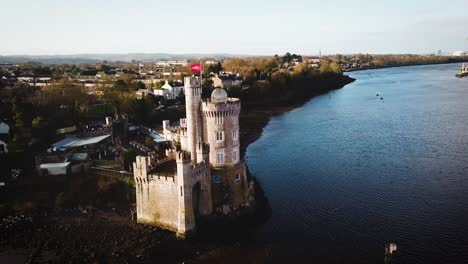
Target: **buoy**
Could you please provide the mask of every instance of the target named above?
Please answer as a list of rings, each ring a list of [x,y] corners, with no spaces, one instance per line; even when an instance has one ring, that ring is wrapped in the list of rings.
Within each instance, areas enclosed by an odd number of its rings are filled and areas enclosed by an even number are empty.
[[[378,92],[376,95],[377,96],[379,96]]]

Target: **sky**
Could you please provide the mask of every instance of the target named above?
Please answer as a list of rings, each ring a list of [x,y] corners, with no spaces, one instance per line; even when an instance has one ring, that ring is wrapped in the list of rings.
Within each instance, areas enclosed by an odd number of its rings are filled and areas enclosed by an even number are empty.
[[[314,56],[321,50],[323,54],[378,53],[435,53],[440,50],[445,53],[468,49],[468,0],[326,0],[242,0],[228,1],[200,0],[196,1],[182,0],[30,0],[0,0],[2,33],[0,39],[0,55],[47,55],[97,53],[222,53],[252,55],[270,55],[288,52]]]

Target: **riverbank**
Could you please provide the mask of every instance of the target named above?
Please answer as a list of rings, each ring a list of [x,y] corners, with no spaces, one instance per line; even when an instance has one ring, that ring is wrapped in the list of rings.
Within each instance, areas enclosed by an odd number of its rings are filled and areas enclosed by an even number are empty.
[[[437,62],[419,63],[402,64],[396,65],[375,66],[365,67],[354,69],[352,69],[344,71],[344,73],[356,72],[357,71],[375,70],[379,69],[396,68],[412,66],[419,66],[436,65],[462,63],[468,63],[467,59],[461,59],[459,60],[454,60]]]

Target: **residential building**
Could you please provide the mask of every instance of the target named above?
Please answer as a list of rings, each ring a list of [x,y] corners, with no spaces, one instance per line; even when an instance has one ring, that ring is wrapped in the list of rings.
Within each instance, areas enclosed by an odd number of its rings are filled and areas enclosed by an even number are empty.
[[[238,87],[242,86],[242,78],[237,74],[227,74],[223,73],[225,74],[215,74],[214,78],[213,76],[212,78],[214,87],[222,88],[225,89],[229,89],[234,87]]]

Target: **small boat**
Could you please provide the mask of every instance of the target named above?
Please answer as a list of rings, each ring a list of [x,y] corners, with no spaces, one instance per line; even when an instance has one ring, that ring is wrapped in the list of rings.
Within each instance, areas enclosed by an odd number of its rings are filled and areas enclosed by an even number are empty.
[[[464,65],[466,64],[462,64],[462,66],[459,73],[455,75],[457,76],[456,77],[460,78],[467,77],[468,75],[468,67],[466,66]]]

